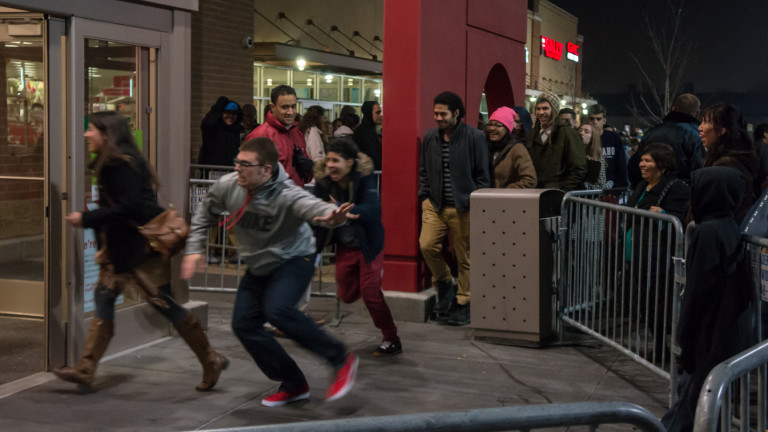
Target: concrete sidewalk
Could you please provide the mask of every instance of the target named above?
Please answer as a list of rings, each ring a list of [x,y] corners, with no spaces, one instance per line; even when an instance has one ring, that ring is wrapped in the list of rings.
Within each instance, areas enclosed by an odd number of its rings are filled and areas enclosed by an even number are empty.
[[[460,410],[519,405],[589,401],[623,401],[635,403],[660,416],[667,410],[667,382],[612,350],[578,333],[566,332],[566,342],[539,349],[493,345],[473,340],[471,328],[438,326],[430,323],[398,323],[405,353],[391,358],[377,358],[371,355],[381,338],[360,302],[342,306],[344,317],[340,327],[326,329],[344,342],[362,358],[356,385],[347,397],[332,403],[324,403],[323,396],[332,376],[330,367],[288,339],[281,340],[307,375],[312,393],[310,402],[269,409],[260,404],[261,399],[275,391],[278,385],[264,377],[234,336],[230,327],[231,303],[213,300],[209,304],[209,335],[215,348],[231,359],[230,368],[223,373],[215,391],[201,394],[193,389],[202,374],[197,360],[180,338],[170,338],[102,362],[99,368],[93,394],[78,394],[72,384],[53,379],[0,400],[0,431],[178,431],[261,425],[316,420]],[[310,316],[330,321],[334,306],[333,299],[312,298]]]

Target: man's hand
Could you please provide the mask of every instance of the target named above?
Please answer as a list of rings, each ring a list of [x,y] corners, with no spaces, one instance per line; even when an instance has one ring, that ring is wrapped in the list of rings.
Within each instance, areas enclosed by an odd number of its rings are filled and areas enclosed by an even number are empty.
[[[346,222],[347,218],[352,219],[356,219],[360,215],[350,215],[349,212],[354,208],[354,204],[350,203],[344,203],[324,217],[317,217],[312,220],[317,225],[327,228],[332,228],[340,225]]]
[[[76,228],[81,228],[82,226],[82,213],[80,212],[74,212],[67,214],[65,217],[66,222],[72,226]]]
[[[184,255],[181,266],[181,275],[182,279],[189,280],[195,273],[198,269],[202,271],[206,266],[205,254],[191,254],[189,255]]]

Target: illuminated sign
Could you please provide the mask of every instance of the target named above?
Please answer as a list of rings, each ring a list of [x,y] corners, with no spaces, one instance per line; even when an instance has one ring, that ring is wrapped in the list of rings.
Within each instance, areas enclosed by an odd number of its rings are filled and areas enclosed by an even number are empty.
[[[567,45],[567,53],[566,55],[568,59],[577,62],[579,61],[579,45],[573,44],[575,43],[568,42]]]
[[[543,54],[547,57],[549,57],[559,61],[562,57],[563,47],[562,43],[542,35],[541,40],[541,49]]]
[[[545,56],[558,61],[562,59],[563,49],[563,43],[557,41],[545,36],[541,36],[541,51]],[[566,56],[570,61],[578,62],[580,57],[579,52],[580,46],[571,42],[568,42]]]

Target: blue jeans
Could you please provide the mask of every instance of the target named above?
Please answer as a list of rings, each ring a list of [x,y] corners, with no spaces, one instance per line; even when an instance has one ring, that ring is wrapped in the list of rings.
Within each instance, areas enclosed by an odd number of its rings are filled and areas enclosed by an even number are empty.
[[[323,331],[306,315],[295,307],[306,290],[314,272],[314,255],[287,259],[277,268],[267,275],[256,276],[247,271],[241,280],[234,303],[232,327],[235,334],[263,372],[269,379],[281,382],[280,391],[294,391],[302,389],[306,383],[306,378],[294,361],[272,335],[263,327],[265,322],[269,322],[306,349],[326,359],[335,369],[343,367],[346,355],[346,347]]]

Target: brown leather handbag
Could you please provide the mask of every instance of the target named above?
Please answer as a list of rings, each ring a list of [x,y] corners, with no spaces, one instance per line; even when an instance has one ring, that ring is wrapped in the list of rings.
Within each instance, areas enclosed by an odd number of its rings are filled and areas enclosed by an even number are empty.
[[[171,207],[138,228],[141,234],[145,236],[151,248],[162,255],[164,260],[168,261],[171,257],[179,252],[184,248],[190,229],[186,222],[180,215],[177,210]]]

